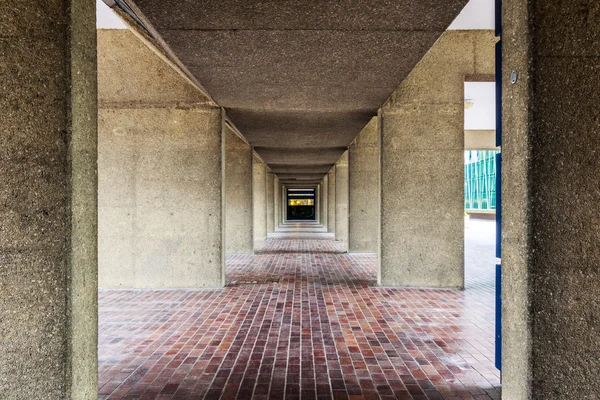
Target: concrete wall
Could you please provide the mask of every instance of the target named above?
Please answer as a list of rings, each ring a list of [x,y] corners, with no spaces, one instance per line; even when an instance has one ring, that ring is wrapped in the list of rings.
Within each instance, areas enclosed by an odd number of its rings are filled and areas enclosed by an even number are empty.
[[[36,2],[0,3],[0,43],[2,87],[0,98],[0,253],[0,399],[88,399],[97,397],[97,258],[96,101],[95,2],[45,2],[42,11]]]
[[[503,398],[512,400],[531,399],[598,399],[600,383],[600,218],[598,213],[600,201],[600,157],[600,106],[600,49],[598,42],[600,19],[597,3],[538,1],[533,4],[524,1],[506,0],[503,5],[503,189],[502,285],[503,295]],[[517,71],[519,76],[515,85],[510,82],[511,71]]]
[[[253,158],[253,176],[252,180],[253,202],[253,223],[254,249],[267,238],[266,204],[266,180],[267,170],[266,166],[258,156],[254,153]]]
[[[274,201],[275,191],[274,187],[275,181],[274,182],[275,175],[269,170],[267,170],[266,181],[266,214],[267,224],[266,228],[268,233],[274,232],[275,223],[274,216]]]
[[[464,130],[464,146],[465,150],[500,150],[500,148],[496,146],[496,130]]]
[[[348,168],[348,152],[346,151],[338,161],[335,166],[335,189],[336,193],[335,198],[335,239],[341,241],[348,241],[348,203],[349,191]]]
[[[98,30],[99,123],[98,169],[99,179],[99,287],[104,288],[142,288],[222,286],[222,239],[222,117],[220,109],[207,106],[205,98],[164,63],[128,30]]]
[[[374,117],[349,147],[349,224],[348,251],[356,253],[377,253],[379,249],[379,234],[380,226],[379,222],[380,210],[380,169],[380,133],[378,117]]]
[[[388,286],[414,286],[460,288],[464,287],[464,171],[464,81],[466,75],[488,75],[494,73],[494,33],[490,31],[446,31],[391,97],[382,110],[383,122],[381,161],[381,272],[382,284]]]
[[[328,179],[328,222],[327,231],[331,233],[335,233],[336,223],[336,179],[335,166],[330,169],[327,175]]]
[[[225,241],[227,253],[253,253],[252,212],[252,149],[249,145],[228,127],[225,130],[226,134],[225,143],[225,226],[226,230]]]

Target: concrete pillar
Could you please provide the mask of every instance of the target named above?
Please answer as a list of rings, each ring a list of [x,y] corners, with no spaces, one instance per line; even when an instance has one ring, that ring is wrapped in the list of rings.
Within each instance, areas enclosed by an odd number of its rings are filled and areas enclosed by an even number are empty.
[[[315,188],[315,197],[314,201],[315,209],[315,218],[316,222],[321,223],[321,186],[322,185],[318,184]]]
[[[335,166],[335,188],[336,192],[335,201],[336,206],[335,215],[336,220],[335,229],[335,239],[341,241],[348,241],[348,205],[349,191],[348,168],[348,152],[346,151],[338,161]]]
[[[32,2],[0,4],[0,15],[9,16],[0,26],[0,51],[3,61],[0,65],[2,79],[0,99],[0,218],[0,384],[0,398],[28,399],[97,398],[97,119],[95,2],[63,1],[45,5],[40,13],[40,5]]]
[[[128,30],[99,30],[98,35],[99,63],[98,73],[99,85],[99,158],[98,162],[99,176],[99,286],[103,288],[151,288],[218,287],[224,284],[224,214],[222,210],[226,201],[224,194],[224,146],[223,117],[221,109],[210,104],[206,98]]]
[[[381,279],[384,286],[404,286],[458,288],[464,287],[464,84],[466,75],[488,75],[494,73],[494,33],[490,31],[446,31],[390,98],[382,110],[381,167]]]
[[[598,156],[600,109],[600,48],[597,41],[600,24],[597,3],[558,3],[548,0],[532,2],[507,0],[503,4],[503,166],[502,170],[503,230],[502,245],[503,399],[590,399],[598,397],[600,361],[600,243],[598,206],[600,202],[600,160]]]
[[[328,196],[329,198],[328,191],[329,190],[328,183],[328,176],[326,175],[323,179],[321,184],[322,188],[321,205],[322,203],[321,214],[321,218],[322,224],[324,228],[328,229]]]
[[[266,191],[267,171],[266,164],[254,153],[253,160],[253,178],[252,182],[253,200],[253,221],[254,243],[254,249],[256,250],[261,243],[266,240],[267,235],[266,196]]]
[[[227,126],[225,142],[225,197],[226,201],[225,208],[225,226],[226,230],[225,241],[227,253],[253,253],[252,209],[250,206],[252,202],[252,148]]]
[[[375,253],[379,252],[380,212],[380,186],[379,182],[380,152],[380,133],[378,117],[374,117],[349,147],[349,238],[348,251],[356,253]]]
[[[334,233],[336,226],[336,182],[335,178],[336,178],[335,166],[333,166],[327,175],[328,181],[328,224],[327,229],[329,233]]]
[[[274,224],[275,222],[274,231],[277,230],[281,222],[281,185],[278,177],[276,175],[274,178]]]
[[[274,187],[274,174],[269,170],[267,170],[266,181],[266,216],[267,224],[266,228],[268,233],[274,232],[275,223],[274,218],[274,194],[275,196]]]

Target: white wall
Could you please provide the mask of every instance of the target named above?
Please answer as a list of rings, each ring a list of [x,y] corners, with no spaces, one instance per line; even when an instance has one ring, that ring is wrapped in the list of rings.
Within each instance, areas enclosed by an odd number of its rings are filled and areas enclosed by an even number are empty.
[[[465,82],[464,89],[464,95],[465,99],[471,99],[475,102],[472,108],[464,110],[464,130],[496,130],[496,117],[495,82]]]

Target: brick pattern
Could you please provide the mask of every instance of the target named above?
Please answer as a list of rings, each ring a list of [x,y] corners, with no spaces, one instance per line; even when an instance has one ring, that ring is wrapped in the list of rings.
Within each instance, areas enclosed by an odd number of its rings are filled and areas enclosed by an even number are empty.
[[[268,239],[257,246],[255,252],[258,254],[285,253],[347,253],[347,242],[331,240],[305,239],[289,239]],[[307,235],[308,239],[315,236],[318,234]]]
[[[472,269],[479,274],[475,285],[464,291],[380,288],[375,286],[375,256],[325,253],[295,253],[289,254],[235,255],[227,257],[229,287],[217,290],[100,290],[99,399],[451,399],[500,399],[499,372],[493,367],[493,266],[468,265],[467,277]],[[267,281],[269,277],[278,277],[277,283],[241,284],[237,282]]]

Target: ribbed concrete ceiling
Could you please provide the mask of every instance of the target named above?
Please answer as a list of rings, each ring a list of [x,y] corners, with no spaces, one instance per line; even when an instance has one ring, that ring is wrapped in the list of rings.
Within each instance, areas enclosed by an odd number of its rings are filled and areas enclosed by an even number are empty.
[[[309,0],[266,0],[262,1],[218,0],[135,0],[135,4],[178,57],[218,104],[226,108],[228,116],[273,171],[284,176],[286,180],[314,178],[326,172],[324,166],[334,164],[347,147],[463,8],[468,0],[341,0],[337,1]]]

